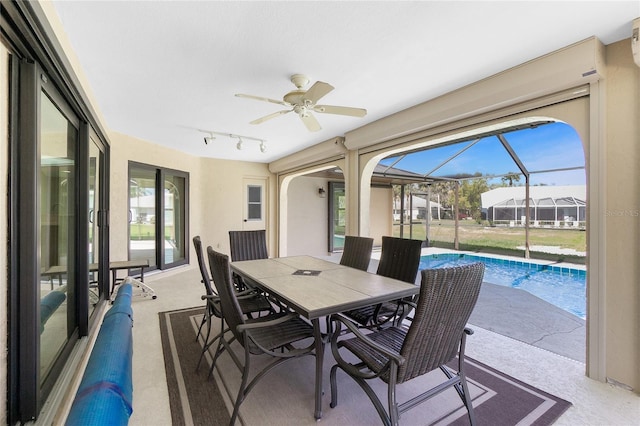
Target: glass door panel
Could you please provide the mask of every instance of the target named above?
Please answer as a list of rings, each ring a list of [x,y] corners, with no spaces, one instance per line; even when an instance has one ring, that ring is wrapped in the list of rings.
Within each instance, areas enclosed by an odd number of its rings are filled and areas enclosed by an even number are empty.
[[[343,182],[329,182],[329,252],[339,251],[344,248],[344,242],[346,222],[346,199],[345,186]]]
[[[185,208],[186,186],[184,177],[172,175],[166,172],[163,183],[164,191],[163,203],[164,207],[163,217],[164,219],[164,248],[163,252],[164,256],[163,262],[165,265],[174,263],[186,259],[185,248],[185,239],[183,233],[185,229]]]
[[[148,259],[150,268],[157,268],[156,241],[156,170],[150,169],[132,167],[130,171],[129,192],[129,256],[130,260]]]
[[[100,235],[98,226],[100,206],[101,184],[100,179],[103,161],[103,154],[101,150],[92,139],[89,145],[89,165],[88,224],[88,251],[89,273],[89,315],[91,315],[95,307],[99,301],[102,290],[100,284],[98,267],[99,259]]]
[[[40,256],[41,260],[40,303],[40,378],[41,384],[46,380],[51,369],[72,333],[77,327],[77,320],[74,307],[75,299],[75,266],[74,262],[75,222],[75,194],[76,152],[78,132],[43,91],[41,97],[41,119],[40,137],[41,143],[40,172]]]

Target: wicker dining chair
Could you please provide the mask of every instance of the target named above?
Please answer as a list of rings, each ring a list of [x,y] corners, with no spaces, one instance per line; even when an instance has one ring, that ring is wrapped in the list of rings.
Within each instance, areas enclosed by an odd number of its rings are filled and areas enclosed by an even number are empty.
[[[196,337],[197,342],[202,333],[202,329],[205,324],[207,325],[203,348],[196,369],[198,370],[204,355],[212,344],[216,341],[225,330],[223,316],[221,310],[219,296],[215,288],[212,284],[210,276],[205,263],[202,244],[200,236],[195,236],[192,240],[194,245],[201,275],[201,281],[204,285],[205,289],[205,293],[202,297],[206,304],[202,319],[200,323]],[[242,313],[250,317],[263,312],[274,312],[273,306],[269,302],[264,296],[253,290],[236,293]],[[213,316],[219,318],[221,325],[220,333],[215,336],[209,341]]]
[[[422,241],[387,236],[383,236],[381,255],[376,274],[414,284],[416,283],[421,253]],[[362,327],[371,328],[378,328],[393,321],[401,321],[408,313],[407,305],[398,300],[347,311],[343,313]],[[412,301],[413,297],[407,300]]]
[[[344,247],[340,262],[341,265],[352,267],[363,271],[367,271],[371,258],[373,243],[373,238],[357,236],[345,236]]]
[[[332,325],[337,332],[332,335],[331,347],[336,363],[331,369],[330,375],[331,391],[331,408],[336,407],[338,398],[336,377],[337,369],[341,369],[356,381],[371,400],[385,425],[397,425],[402,413],[453,386],[466,407],[471,425],[475,423],[472,403],[466,379],[464,358],[466,337],[474,332],[466,324],[477,301],[484,274],[484,263],[476,263],[451,268],[421,270],[422,281],[413,319],[409,326],[392,326],[365,334],[355,324],[342,314],[331,315]],[[440,384],[398,405],[396,397],[396,386],[439,368],[447,378]],[[388,412],[367,381],[378,378],[387,383]],[[342,326],[346,327],[356,336],[340,340]],[[359,359],[356,363],[347,361],[340,350],[347,351]],[[457,372],[446,365],[458,357]]]
[[[266,230],[237,230],[233,231],[229,231],[229,236],[231,261],[241,261],[263,259],[268,259],[268,251],[266,237]],[[232,276],[234,283],[238,289],[246,289],[246,284],[242,278],[233,272]]]
[[[306,355],[315,355],[315,347],[314,334],[312,325],[300,318],[298,314],[287,312],[280,312],[256,319],[247,319],[240,309],[232,280],[228,255],[217,252],[208,246],[207,251],[213,280],[219,291],[220,301],[225,320],[234,336],[229,341],[224,334],[218,339],[218,345],[211,368],[215,365],[217,359],[225,349],[243,375],[241,381],[230,422],[233,426],[238,415],[240,406],[249,393],[265,374],[282,363]],[[249,381],[251,370],[251,361],[252,355],[267,355],[274,358]],[[244,352],[244,363],[230,345],[233,340],[237,340]]]

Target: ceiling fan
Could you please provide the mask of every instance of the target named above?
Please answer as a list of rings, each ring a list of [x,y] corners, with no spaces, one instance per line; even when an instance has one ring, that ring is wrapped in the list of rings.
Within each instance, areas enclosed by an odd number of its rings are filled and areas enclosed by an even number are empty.
[[[319,81],[316,82],[307,90],[302,89],[309,83],[309,78],[301,74],[296,74],[291,76],[290,80],[296,87],[296,89],[285,94],[282,101],[263,97],[243,94],[236,94],[235,96],[263,101],[286,106],[291,109],[282,110],[257,119],[250,122],[250,124],[259,124],[271,119],[288,113],[293,111],[298,115],[309,131],[315,132],[320,130],[321,126],[315,117],[312,112],[324,113],[358,117],[364,117],[367,113],[366,109],[338,106],[316,104],[320,99],[332,91],[334,87],[327,83]]]

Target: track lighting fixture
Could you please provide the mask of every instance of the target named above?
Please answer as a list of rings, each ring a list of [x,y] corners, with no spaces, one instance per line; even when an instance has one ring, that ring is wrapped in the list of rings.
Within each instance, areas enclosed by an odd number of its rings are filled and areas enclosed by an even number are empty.
[[[210,136],[204,136],[204,141],[205,145],[206,145],[216,139],[215,135],[228,137],[232,139],[238,139],[238,142],[236,144],[236,148],[241,151],[244,145],[245,141],[249,140],[259,142],[259,148],[262,153],[265,153],[267,150],[266,142],[265,140],[252,137],[239,135],[230,133],[224,133],[206,130],[197,129],[201,132],[206,133]]]
[[[210,135],[211,136],[205,136],[204,138],[204,142],[206,146],[209,142],[211,142],[216,139],[212,132]]]

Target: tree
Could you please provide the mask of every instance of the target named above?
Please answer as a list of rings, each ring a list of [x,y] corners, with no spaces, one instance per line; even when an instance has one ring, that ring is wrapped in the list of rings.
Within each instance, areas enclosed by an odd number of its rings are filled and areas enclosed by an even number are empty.
[[[520,179],[521,173],[509,172],[505,175],[501,179],[503,186],[507,186],[510,187],[514,186],[514,182],[520,182]]]

